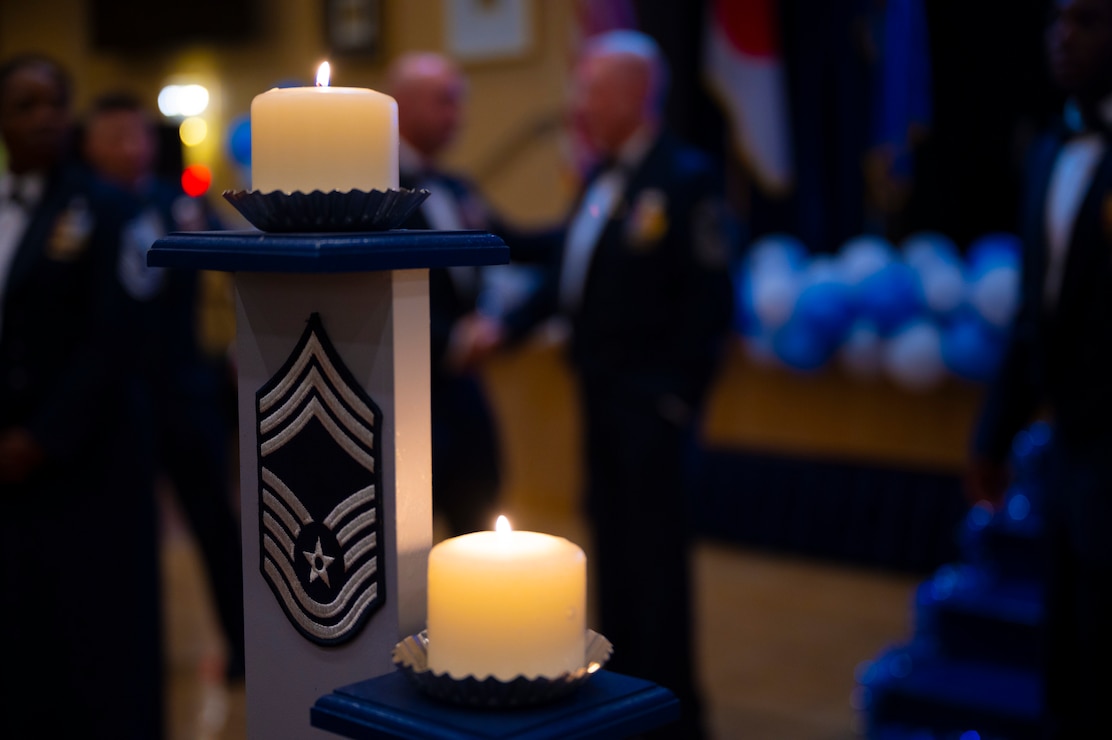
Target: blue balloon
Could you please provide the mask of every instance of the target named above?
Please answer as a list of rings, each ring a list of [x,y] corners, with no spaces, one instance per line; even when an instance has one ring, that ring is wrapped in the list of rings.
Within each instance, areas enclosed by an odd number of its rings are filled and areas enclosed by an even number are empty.
[[[842,366],[853,377],[865,380],[872,380],[879,376],[883,368],[883,357],[884,343],[875,327],[866,321],[858,320],[852,325],[838,351]]]
[[[961,263],[961,257],[956,244],[947,236],[938,232],[928,231],[922,231],[910,235],[901,241],[899,247],[906,261],[913,267],[920,270],[932,263]]]
[[[807,262],[809,253],[805,245],[796,237],[783,233],[773,233],[762,236],[751,243],[745,252],[745,259],[748,265],[755,270],[774,269],[800,270],[804,268]]]
[[[992,330],[981,321],[974,318],[963,318],[954,321],[942,331],[941,348],[943,362],[950,371],[959,377],[976,382],[988,382],[993,378],[1000,363],[1004,347],[1004,339],[1000,333]]]
[[[228,148],[232,159],[239,164],[245,166],[251,166],[251,137],[250,116],[245,114],[234,119],[229,127]]]
[[[743,336],[752,336],[760,331],[761,323],[755,307],[753,284],[754,279],[750,270],[740,269],[734,273],[733,280],[735,297],[734,306],[733,326],[734,330]]]
[[[776,356],[789,368],[806,372],[817,370],[824,366],[832,356],[837,345],[820,336],[801,322],[790,321],[772,336],[772,346]]]
[[[852,285],[858,285],[866,278],[873,275],[897,257],[894,247],[884,238],[868,234],[864,234],[847,239],[838,250],[837,259],[846,280]]]
[[[842,282],[831,280],[823,280],[808,285],[800,293],[796,302],[792,320],[800,322],[826,344],[836,345],[842,342],[855,318],[854,291],[850,286]]]
[[[1022,251],[1022,243],[1018,236],[1004,232],[996,232],[981,236],[971,243],[967,253],[967,267],[971,281],[993,268],[1004,266],[1019,269]]]
[[[921,284],[914,270],[901,261],[892,261],[864,279],[857,287],[857,304],[860,315],[875,324],[882,335],[887,336],[925,310]]]

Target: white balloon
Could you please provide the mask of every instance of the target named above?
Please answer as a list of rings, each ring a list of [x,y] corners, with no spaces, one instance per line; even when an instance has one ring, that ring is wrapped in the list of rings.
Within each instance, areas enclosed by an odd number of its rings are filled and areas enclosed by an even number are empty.
[[[781,270],[779,269],[794,271],[803,267],[807,261],[808,251],[803,243],[798,239],[790,235],[777,233],[764,236],[753,242],[747,251],[746,260],[751,270],[762,271],[767,268]]]
[[[929,310],[938,315],[946,315],[959,308],[966,299],[967,287],[963,271],[959,263],[940,261],[917,270],[921,281],[924,298]]]
[[[908,325],[887,340],[883,352],[883,363],[886,374],[901,387],[916,392],[924,392],[936,387],[946,376],[946,367],[942,359],[940,331],[931,321],[916,321]]]
[[[971,284],[969,292],[969,301],[982,318],[991,325],[1000,328],[1007,327],[1018,308],[1020,274],[1017,267],[1007,266],[999,266],[988,270]]]
[[[803,279],[804,287],[820,283],[835,282],[841,283],[846,281],[845,274],[843,267],[835,258],[829,255],[817,255],[810,260],[805,269]]]
[[[800,277],[793,272],[782,269],[764,269],[751,273],[754,311],[763,330],[774,330],[784,325],[792,315],[797,297],[802,287]]]
[[[890,262],[896,257],[895,251],[889,242],[883,238],[870,235],[862,235],[846,240],[838,254],[838,262],[844,273],[845,278],[849,284],[856,285],[866,278],[874,274]]]
[[[961,264],[961,256],[956,246],[950,238],[938,232],[923,231],[906,237],[900,244],[900,250],[906,262],[917,270],[921,270],[942,263]]]

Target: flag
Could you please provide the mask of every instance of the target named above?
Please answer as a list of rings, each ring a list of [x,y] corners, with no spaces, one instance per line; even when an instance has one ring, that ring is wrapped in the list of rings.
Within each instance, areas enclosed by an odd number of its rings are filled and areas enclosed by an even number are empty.
[[[739,156],[759,186],[769,195],[783,195],[791,188],[793,180],[793,160],[785,78],[781,56],[777,0],[712,0],[707,17],[703,64],[707,84],[727,114],[734,146]]]

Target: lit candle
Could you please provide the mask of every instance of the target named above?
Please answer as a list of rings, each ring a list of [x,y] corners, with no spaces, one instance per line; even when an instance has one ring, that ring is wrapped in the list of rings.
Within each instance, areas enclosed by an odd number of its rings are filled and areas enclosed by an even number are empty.
[[[583,667],[585,658],[586,557],[582,549],[566,539],[536,532],[511,531],[505,517],[499,517],[497,530],[463,535],[438,543],[430,550],[428,572],[428,663],[431,670],[461,678],[470,675],[508,681],[520,676],[553,678]]]
[[[398,142],[397,103],[391,96],[366,88],[330,87],[328,62],[321,64],[316,87],[275,88],[256,96],[251,104],[252,186],[255,191],[309,192],[314,191],[386,190],[398,187]]]

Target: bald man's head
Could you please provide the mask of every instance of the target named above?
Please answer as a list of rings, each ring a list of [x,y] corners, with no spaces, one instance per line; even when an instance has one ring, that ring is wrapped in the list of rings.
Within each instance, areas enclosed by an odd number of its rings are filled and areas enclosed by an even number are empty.
[[[433,159],[452,143],[458,131],[462,118],[462,108],[466,87],[462,73],[456,64],[442,55],[429,52],[413,52],[398,57],[391,66],[387,78],[388,91],[398,103],[399,136],[426,158]]]
[[[588,41],[577,66],[575,78],[574,112],[581,126],[593,145],[605,154],[615,154],[634,132],[646,125],[655,126],[659,121],[667,74],[666,66],[656,43],[649,37],[639,32],[622,30],[600,35]]]

